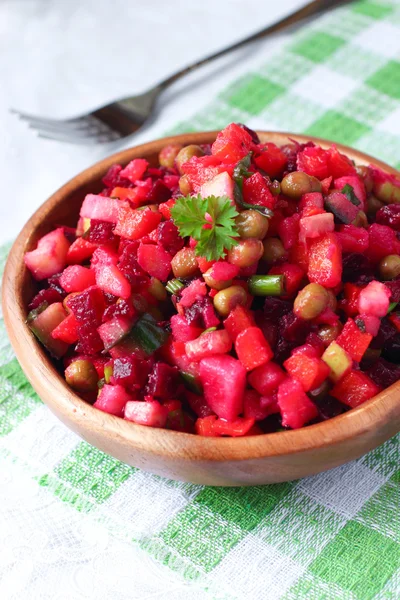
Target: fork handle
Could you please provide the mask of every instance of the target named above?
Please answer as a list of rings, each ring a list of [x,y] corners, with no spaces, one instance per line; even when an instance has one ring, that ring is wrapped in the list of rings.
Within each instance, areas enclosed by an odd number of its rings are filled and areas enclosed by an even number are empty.
[[[351,0],[314,0],[301,8],[270,25],[230,45],[187,66],[159,83],[157,89],[164,89],[182,77],[200,67],[210,62],[250,43],[266,36],[282,30],[296,23],[301,20],[318,14],[325,11],[334,6],[353,1]]]

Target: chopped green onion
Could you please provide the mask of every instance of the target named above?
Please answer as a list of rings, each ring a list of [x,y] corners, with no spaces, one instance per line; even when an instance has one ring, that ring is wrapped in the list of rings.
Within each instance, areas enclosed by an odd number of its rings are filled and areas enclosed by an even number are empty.
[[[113,367],[110,363],[110,365],[106,365],[104,369],[104,379],[106,384],[108,384],[113,374]]]
[[[203,392],[202,387],[199,381],[193,374],[183,371],[180,372],[180,373],[184,381],[184,385],[191,391],[194,393],[198,394],[202,394]]]
[[[44,301],[36,308],[30,311],[28,315],[27,316],[26,323],[30,323],[31,322],[43,312],[44,312],[49,305],[47,301]]]
[[[258,296],[280,296],[284,294],[284,275],[256,275],[248,278],[249,291],[251,295]]]
[[[266,207],[248,203],[243,200],[242,192],[237,182],[235,182],[234,187],[234,198],[237,205],[244,209],[249,209],[254,210],[258,212],[267,218],[271,218],[274,214],[272,210]]]
[[[200,335],[203,335],[210,332],[218,330],[217,329],[217,327],[211,327],[203,331]]]
[[[142,315],[131,330],[129,337],[134,340],[147,355],[150,355],[160,348],[168,340],[169,335],[163,328],[158,325],[156,321],[151,315],[146,313],[147,314]]]
[[[396,307],[398,304],[398,302],[393,302],[389,304],[389,306],[387,314],[391,313]]]
[[[360,205],[360,201],[356,195],[354,191],[354,188],[349,184],[347,184],[342,188],[341,193],[344,194],[353,205],[358,206]]]
[[[183,283],[178,279],[172,279],[167,283],[165,287],[168,292],[172,294],[177,294],[185,287]]]

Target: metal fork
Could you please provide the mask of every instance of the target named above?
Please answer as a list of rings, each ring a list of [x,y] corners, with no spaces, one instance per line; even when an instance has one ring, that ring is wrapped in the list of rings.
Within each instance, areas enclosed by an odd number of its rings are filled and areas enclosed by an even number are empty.
[[[266,36],[282,30],[308,17],[314,16],[334,6],[347,2],[352,0],[314,0],[291,14],[243,39],[184,68],[162,81],[144,93],[116,101],[85,114],[74,118],[60,120],[43,118],[31,115],[12,109],[10,110],[23,120],[28,122],[29,127],[37,131],[39,137],[75,144],[90,144],[111,142],[118,139],[126,137],[139,130],[152,114],[157,99],[162,92],[173,83],[185,75],[210,62],[250,43]]]

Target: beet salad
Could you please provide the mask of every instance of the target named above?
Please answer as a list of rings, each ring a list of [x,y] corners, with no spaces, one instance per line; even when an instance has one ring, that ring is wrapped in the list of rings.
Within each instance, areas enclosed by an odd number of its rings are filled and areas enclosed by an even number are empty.
[[[104,190],[83,197],[76,229],[60,225],[38,241],[37,248],[25,254],[25,263],[40,288],[31,301],[26,322],[63,371],[67,384],[95,408],[139,424],[208,436],[243,436],[296,428],[327,419],[358,406],[400,379],[400,225],[400,181],[375,166],[358,166],[333,145],[326,150],[312,142],[303,144],[290,140],[280,148],[271,142],[261,143],[256,133],[236,122],[219,132],[213,145],[167,145],[159,154],[158,165],[138,157],[125,166],[113,165],[103,177]]]

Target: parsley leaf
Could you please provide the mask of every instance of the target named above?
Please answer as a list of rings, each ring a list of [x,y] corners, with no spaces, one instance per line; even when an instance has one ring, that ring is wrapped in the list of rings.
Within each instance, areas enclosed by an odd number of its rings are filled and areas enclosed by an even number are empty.
[[[354,189],[350,184],[346,184],[341,191],[348,199],[353,205],[358,206],[360,205],[360,202],[356,195],[354,191]]]
[[[191,236],[198,242],[195,249],[196,254],[204,257],[208,260],[218,260],[225,257],[227,251],[237,244],[238,234],[234,219],[239,214],[228,197],[218,197],[212,196],[203,198],[199,195],[178,198],[171,210],[171,215],[182,237]]]

